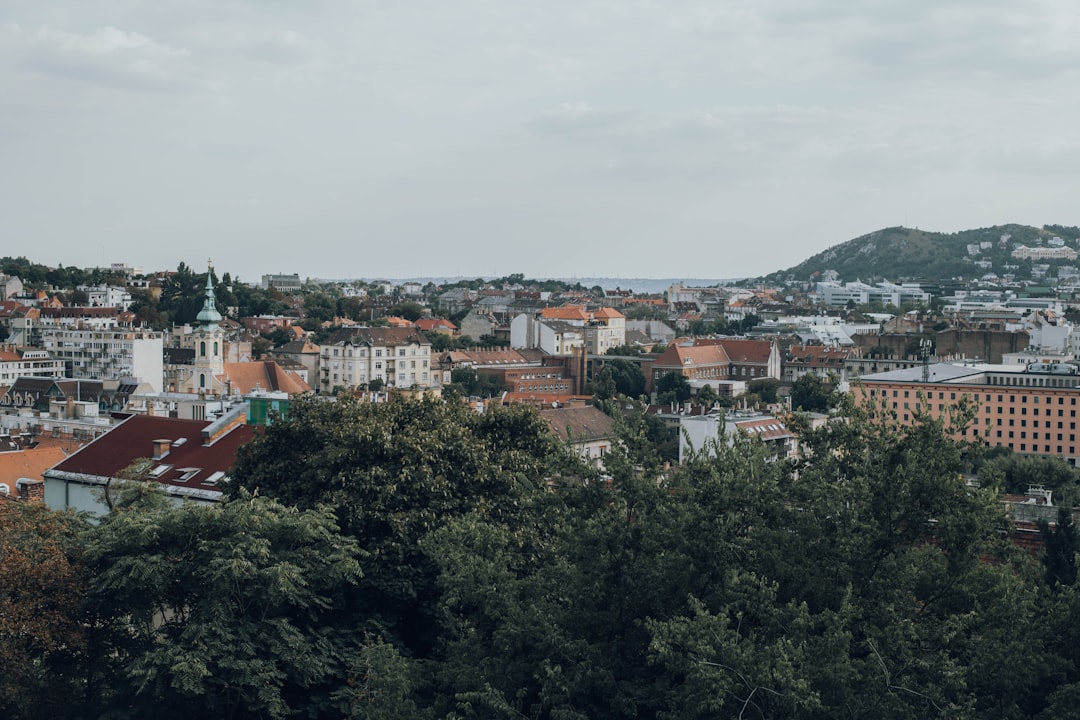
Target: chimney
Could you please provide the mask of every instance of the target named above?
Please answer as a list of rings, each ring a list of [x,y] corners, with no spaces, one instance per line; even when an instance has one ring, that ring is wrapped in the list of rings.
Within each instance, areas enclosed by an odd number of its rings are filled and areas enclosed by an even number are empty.
[[[169,454],[171,448],[172,440],[168,439],[157,439],[152,441],[153,445],[153,452],[152,459],[157,460],[162,459]]]
[[[44,503],[44,481],[25,478],[19,478],[16,483],[16,488],[18,497],[22,502]]]

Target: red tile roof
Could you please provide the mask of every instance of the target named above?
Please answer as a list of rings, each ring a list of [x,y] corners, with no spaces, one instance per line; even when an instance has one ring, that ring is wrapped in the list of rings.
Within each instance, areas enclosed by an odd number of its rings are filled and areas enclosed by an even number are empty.
[[[453,331],[457,331],[457,326],[450,321],[440,318],[423,318],[417,320],[413,325],[422,331],[431,331],[441,329]]]
[[[545,308],[541,310],[540,317],[544,319],[587,322],[590,318],[589,315],[582,306],[573,305],[569,306],[554,308]]]
[[[0,482],[7,485],[13,493],[17,479],[26,478],[40,480],[44,471],[61,461],[68,456],[58,447],[38,448],[0,452]]]
[[[209,445],[204,444],[203,433],[212,423],[204,421],[187,420],[141,415],[134,415],[52,468],[49,472],[73,473],[103,478],[116,477],[136,459],[153,458],[155,440],[168,440],[172,443],[168,453],[154,462],[155,467],[169,466],[152,480],[164,485],[212,491],[215,487],[203,483],[215,473],[228,471],[234,463],[238,448],[254,439],[254,430],[249,426],[240,424],[231,428]]]
[[[283,369],[275,360],[239,363],[225,363],[223,367],[222,381],[228,381],[233,391],[242,394],[248,394],[256,390],[285,392],[290,394],[311,392],[312,388],[299,377]]]

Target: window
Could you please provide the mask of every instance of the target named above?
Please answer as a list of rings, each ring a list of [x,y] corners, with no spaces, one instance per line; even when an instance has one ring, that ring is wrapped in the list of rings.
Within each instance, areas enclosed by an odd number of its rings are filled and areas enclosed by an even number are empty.
[[[206,354],[206,345],[205,341],[201,341],[200,344],[200,356],[205,358]]]

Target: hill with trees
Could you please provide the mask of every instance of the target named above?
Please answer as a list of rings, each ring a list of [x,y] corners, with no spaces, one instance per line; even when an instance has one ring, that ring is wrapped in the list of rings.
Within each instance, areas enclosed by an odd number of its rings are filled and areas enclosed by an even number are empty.
[[[765,281],[795,280],[802,281],[815,279],[828,270],[834,270],[842,281],[861,280],[865,282],[887,279],[893,281],[907,279],[940,280],[955,278],[974,279],[990,272],[1000,275],[1013,274],[1020,279],[1030,279],[1031,262],[1012,258],[1010,254],[1015,244],[1022,243],[1031,246],[1041,245],[1056,236],[1065,240],[1075,249],[1080,228],[1052,225],[1041,228],[1011,224],[947,233],[933,232],[903,227],[894,227],[878,230],[829,248],[786,270],[777,271],[765,277]],[[968,246],[988,244],[975,255],[968,254]],[[1047,261],[1051,266],[1077,263],[1067,261]],[[978,259],[992,264],[989,268],[975,264]]]

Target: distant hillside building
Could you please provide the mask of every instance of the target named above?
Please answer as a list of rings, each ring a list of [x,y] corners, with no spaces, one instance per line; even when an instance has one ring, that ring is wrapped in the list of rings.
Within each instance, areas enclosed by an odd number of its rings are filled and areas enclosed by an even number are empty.
[[[898,307],[908,304],[930,303],[931,295],[916,284],[898,284],[882,282],[872,286],[861,282],[840,283],[823,281],[816,284],[816,294],[825,305],[836,307],[843,307],[850,303],[857,305],[865,305],[877,302],[883,305],[891,305]]]
[[[1013,250],[1011,254],[1012,258],[1023,259],[1040,260],[1061,259],[1076,260],[1078,256],[1078,251],[1065,247],[1029,247],[1021,245]]]
[[[265,290],[271,289],[290,294],[299,292],[302,288],[303,284],[298,274],[264,274],[261,280],[260,287]]]

